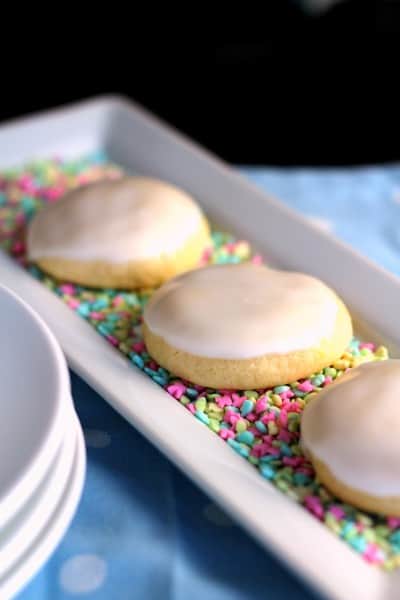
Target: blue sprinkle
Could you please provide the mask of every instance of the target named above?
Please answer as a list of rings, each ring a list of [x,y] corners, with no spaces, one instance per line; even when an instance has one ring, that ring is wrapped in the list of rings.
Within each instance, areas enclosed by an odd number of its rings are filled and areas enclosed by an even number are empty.
[[[0,206],[4,205],[6,202],[6,197],[4,193],[0,192]]]
[[[41,273],[39,269],[35,266],[33,265],[29,267],[29,271],[35,278],[40,279],[41,277]]]
[[[85,303],[81,303],[77,309],[77,311],[81,316],[86,317],[88,316],[91,311],[90,306],[88,303],[84,302]],[[100,325],[98,328],[99,332],[100,330]]]
[[[397,530],[391,534],[389,539],[392,544],[400,545],[400,529],[398,530]]]
[[[264,434],[267,433],[267,428],[262,421],[256,421],[255,423],[255,427],[262,433]]]
[[[123,294],[124,299],[127,305],[130,306],[140,306],[140,303],[138,299],[136,294],[130,293],[125,293],[127,294]]]
[[[207,414],[202,411],[197,410],[195,413],[195,415],[199,420],[205,424],[209,425],[209,418]]]
[[[254,402],[248,399],[246,399],[243,403],[241,407],[241,415],[244,417],[252,411],[254,406]]]
[[[300,397],[300,398],[304,397],[307,393],[308,392],[304,392],[296,388],[295,388],[291,391],[293,391],[296,397]]]
[[[223,429],[228,429],[230,428],[230,424],[226,423],[228,422],[222,421],[220,423],[220,428]]]
[[[239,442],[241,442],[251,446],[253,444],[254,440],[254,435],[249,431],[245,431],[238,434],[237,434],[235,439]]]
[[[188,387],[186,390],[185,394],[190,398],[192,399],[197,397],[199,393],[196,389],[190,388]]]
[[[259,465],[259,470],[264,477],[268,479],[273,479],[275,476],[275,472],[273,468],[267,464],[263,463]]]
[[[341,533],[341,536],[345,538],[348,536],[351,536],[352,532],[353,534],[355,530],[355,526],[350,522],[346,522],[343,526]]]
[[[290,386],[284,385],[280,385],[282,386],[276,386],[274,389],[274,393],[276,394],[280,394],[290,390]]]
[[[367,541],[361,536],[356,536],[349,540],[348,540],[350,545],[356,550],[361,553],[362,553],[366,550],[367,546]]]
[[[318,375],[312,378],[311,379],[311,384],[317,387],[321,386],[324,382],[325,380],[325,376],[323,375]]]
[[[166,385],[168,381],[166,378],[156,374],[154,375],[152,375],[152,379],[161,386],[165,386]]]
[[[102,309],[108,307],[109,303],[109,301],[105,299],[99,298],[92,304],[92,310],[97,311]]]
[[[226,406],[226,410],[227,408],[230,412],[231,411],[238,413],[239,412],[239,408],[236,407],[232,405],[228,405],[230,406]]]
[[[144,361],[142,357],[139,355],[135,353],[131,352],[129,355],[129,356],[134,364],[141,369],[143,369],[144,365]]]
[[[110,326],[103,322],[97,326],[97,329],[101,334],[105,336],[110,334]]]
[[[310,481],[310,478],[305,474],[300,472],[296,472],[295,474],[294,472],[293,479],[294,483],[299,486],[303,486],[307,485]]]
[[[157,373],[152,369],[148,367],[144,367],[144,372],[152,377]]]
[[[110,313],[106,315],[106,320],[109,322],[115,322],[119,321],[121,317],[117,314],[115,313]]]
[[[281,442],[280,446],[280,450],[283,455],[286,456],[292,456],[292,451],[288,444]]]
[[[21,200],[21,205],[23,210],[25,214],[30,215],[35,211],[35,202],[32,197],[24,196]]]
[[[249,449],[241,445],[241,444],[236,441],[232,439],[228,439],[227,441],[228,443],[237,453],[246,458],[249,456]]]
[[[278,458],[276,456],[270,455],[265,455],[261,457],[259,459],[261,463],[269,463],[274,461]]]

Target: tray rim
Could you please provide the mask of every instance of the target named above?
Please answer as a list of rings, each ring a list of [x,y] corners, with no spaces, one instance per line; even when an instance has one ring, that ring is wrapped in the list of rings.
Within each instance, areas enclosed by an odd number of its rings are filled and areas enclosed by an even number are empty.
[[[332,598],[357,598],[360,591],[364,600],[376,600],[386,593],[385,598],[396,598],[396,582],[400,580],[400,573],[386,574],[369,566],[332,533],[268,482],[263,480],[256,471],[194,419],[162,390],[141,373],[132,368],[129,363],[94,332],[91,327],[60,302],[57,297],[19,268],[9,257],[0,252],[0,279],[39,312],[58,338],[72,369],[80,375],[132,424],[136,427],[171,460],[222,506],[268,549],[278,555],[283,562],[321,592]],[[86,111],[96,110],[107,119],[113,111],[123,110],[126,116],[145,122],[163,133],[167,133],[184,149],[190,149],[222,170],[222,176],[233,179],[233,184],[240,182],[241,186],[266,201],[265,210],[275,204],[274,209],[292,216],[304,229],[311,227],[302,216],[269,197],[212,155],[128,99],[117,95],[106,95],[13,120],[0,126],[0,161],[7,150],[5,141],[12,139],[18,145],[27,128],[46,129],[49,120],[54,123],[67,117],[72,121]],[[240,499],[251,498],[252,493],[258,498],[253,503],[261,507],[267,498],[288,520],[300,541],[299,533],[305,533],[317,543],[317,550],[307,547],[298,558],[292,547],[294,543],[284,540],[273,521],[261,525],[242,503],[222,489],[224,485],[234,485],[238,481],[246,490],[239,490]],[[179,443],[171,443],[170,438],[154,434],[154,428],[145,422],[145,405],[135,397],[135,407],[122,396],[127,392],[134,393],[135,386],[156,402],[161,403],[170,420],[184,423],[186,431]],[[388,287],[400,295],[400,280],[328,234],[311,229],[316,240],[328,238],[330,244],[354,256],[365,265],[371,276],[387,282]],[[196,463],[197,451],[186,452],[185,443],[192,440],[192,432],[195,438],[217,452],[218,462],[226,468],[223,485],[201,465]],[[106,141],[105,131],[98,131],[92,140],[93,148]],[[337,563],[332,561],[332,555],[321,561],[320,544],[324,544],[328,552],[336,555]],[[120,393],[111,388],[114,381],[124,382]],[[305,554],[317,562],[306,563]],[[129,378],[136,386],[130,385],[125,376],[129,370]],[[94,354],[87,359],[87,350]],[[163,433],[170,429],[164,426]],[[358,586],[362,580],[362,591]]]

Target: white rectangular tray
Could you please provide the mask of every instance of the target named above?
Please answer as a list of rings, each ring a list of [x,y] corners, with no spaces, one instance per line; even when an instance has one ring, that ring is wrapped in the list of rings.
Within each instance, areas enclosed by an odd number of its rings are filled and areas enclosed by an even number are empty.
[[[83,103],[19,120],[0,127],[0,169],[20,164],[34,158],[56,155],[72,157],[97,149],[105,149],[113,161],[130,170],[167,179],[192,193],[212,220],[252,243],[269,261],[287,268],[305,271],[323,279],[343,297],[372,341],[384,342],[397,357],[400,346],[400,321],[397,316],[400,303],[400,280],[384,271],[329,235],[319,231],[284,205],[255,188],[227,166],[186,139],[131,102],[119,97],[101,97]],[[0,252],[0,282],[8,286],[33,306],[55,333],[72,367],[115,408],[266,547],[273,550],[289,566],[325,595],[334,599],[369,600],[399,599],[400,572],[388,575],[367,564],[323,525],[260,476],[257,471],[196,420],[165,392],[132,365],[54,295]]]

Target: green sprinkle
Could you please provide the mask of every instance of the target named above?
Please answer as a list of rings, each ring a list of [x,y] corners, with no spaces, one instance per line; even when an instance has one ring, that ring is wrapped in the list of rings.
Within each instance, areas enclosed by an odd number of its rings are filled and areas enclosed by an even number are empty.
[[[199,412],[204,412],[207,406],[207,402],[205,398],[203,397],[202,397],[197,400],[196,400],[195,404],[196,410],[201,411]],[[187,389],[186,392],[187,394]]]
[[[236,429],[237,433],[245,432],[248,426],[246,421],[243,419],[241,419],[237,421],[236,425]]]

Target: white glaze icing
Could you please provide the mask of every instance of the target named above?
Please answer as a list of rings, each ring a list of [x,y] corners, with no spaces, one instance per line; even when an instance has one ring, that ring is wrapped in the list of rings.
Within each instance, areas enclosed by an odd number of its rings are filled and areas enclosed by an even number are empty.
[[[301,424],[301,434],[302,446],[325,464],[336,478],[354,489],[376,496],[400,496],[400,360],[388,360],[364,364],[344,374],[338,381],[324,389],[312,400],[303,413]]]
[[[247,359],[269,354],[282,354],[318,346],[321,340],[332,335],[338,308],[335,296],[331,290],[318,280],[304,274],[279,271],[247,263],[239,265],[212,266],[187,273],[164,284],[153,296],[144,312],[144,319],[150,330],[176,348],[198,356],[225,359]]]
[[[60,258],[84,261],[97,260],[118,263],[152,258],[164,254],[170,254],[182,247],[189,237],[198,231],[202,214],[195,202],[184,192],[165,182],[142,177],[126,177],[120,179],[103,181],[80,188],[69,193],[59,201],[39,213],[30,226],[28,234],[28,252],[30,260],[38,260],[42,258]]]

